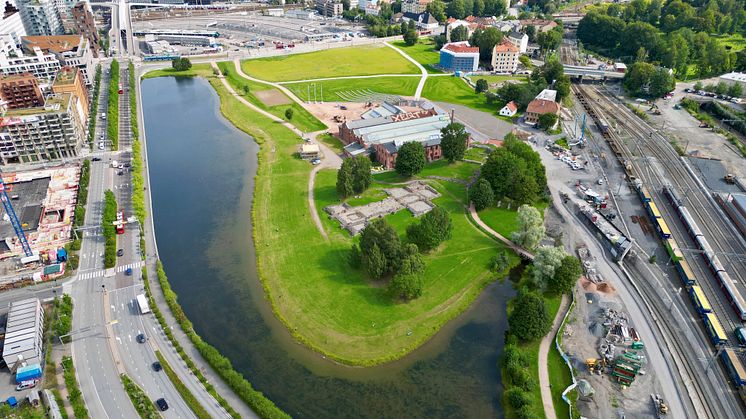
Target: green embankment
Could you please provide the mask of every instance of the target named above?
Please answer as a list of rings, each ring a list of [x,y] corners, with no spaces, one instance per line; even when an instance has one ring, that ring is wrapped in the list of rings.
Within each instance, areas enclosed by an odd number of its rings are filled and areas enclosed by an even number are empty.
[[[182,398],[193,413],[200,419],[210,419],[211,417],[194,395],[185,385],[174,371],[160,352],[156,349],[155,353],[162,368],[181,396]]]
[[[241,67],[245,73],[259,79],[273,82],[334,77],[385,74],[419,74],[417,67],[391,48],[380,44],[343,48],[336,48],[307,53],[248,60],[241,61]]]
[[[440,57],[439,51],[435,49],[435,41],[431,38],[420,38],[418,42],[415,45],[409,46],[403,41],[395,41],[391,43],[426,68],[429,73],[433,74],[442,73],[442,71],[434,67],[439,63]]]
[[[220,62],[218,65],[222,73],[233,89],[246,100],[258,107],[284,120],[292,122],[299,130],[306,132],[313,132],[328,129],[325,125],[299,104],[293,101],[282,92],[270,85],[256,82],[243,78],[236,72],[233,62]],[[271,106],[267,105],[255,95],[258,92],[272,92],[276,95],[280,95],[290,103]],[[286,118],[286,109],[292,109],[293,115],[291,119]]]
[[[126,392],[141,419],[152,419],[161,418],[157,408],[152,400],[147,395],[143,389],[139,386],[125,374],[121,374],[120,377]]]

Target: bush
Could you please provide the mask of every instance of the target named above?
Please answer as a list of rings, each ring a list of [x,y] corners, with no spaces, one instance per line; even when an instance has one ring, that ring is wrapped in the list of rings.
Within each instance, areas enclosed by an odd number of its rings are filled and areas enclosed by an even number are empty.
[[[285,119],[290,120],[294,117],[293,116],[294,112],[292,108],[287,108],[285,111],[284,116],[285,114]]]
[[[396,299],[401,298],[407,300],[411,300],[420,297],[422,294],[424,286],[424,282],[422,276],[419,274],[396,274],[388,286],[388,291],[392,297]]]
[[[116,229],[113,223],[117,217],[117,203],[113,192],[109,190],[105,191],[104,208],[102,219],[102,225],[103,235],[105,239],[104,264],[105,268],[110,268],[115,266],[116,262],[116,246],[117,242],[116,235]]]
[[[73,409],[76,419],[87,418],[89,417],[83,398],[76,379],[74,365],[71,357],[67,356],[62,359],[61,364],[64,370],[63,375],[68,393],[68,398]]]
[[[119,95],[118,90],[120,78],[120,67],[118,62],[115,58],[110,65],[110,79],[108,91],[107,134],[108,138],[112,145],[112,150],[116,150],[118,147],[119,121]]]
[[[416,244],[420,250],[430,250],[436,248],[442,242],[451,238],[452,232],[452,224],[450,216],[447,211],[440,207],[436,207],[421,217],[421,221],[410,224],[407,228],[407,237],[410,242]]]
[[[531,404],[531,396],[520,388],[513,387],[513,388],[508,389],[505,393],[508,403],[513,409],[517,409]]]
[[[157,408],[152,400],[147,395],[142,388],[135,383],[125,374],[121,374],[120,377],[126,391],[135,409],[141,418],[146,419],[152,419],[161,418]],[[76,413],[76,418],[78,417]]]

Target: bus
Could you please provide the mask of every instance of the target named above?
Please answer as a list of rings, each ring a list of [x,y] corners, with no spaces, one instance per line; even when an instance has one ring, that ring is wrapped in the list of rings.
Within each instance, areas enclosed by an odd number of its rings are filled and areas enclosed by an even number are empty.
[[[140,311],[141,314],[145,314],[150,312],[150,310],[149,305],[146,297],[144,294],[140,294],[136,296],[136,302]]]
[[[121,210],[117,213],[116,228],[116,234],[124,234],[124,227],[125,223],[124,218],[124,214],[123,210]]]

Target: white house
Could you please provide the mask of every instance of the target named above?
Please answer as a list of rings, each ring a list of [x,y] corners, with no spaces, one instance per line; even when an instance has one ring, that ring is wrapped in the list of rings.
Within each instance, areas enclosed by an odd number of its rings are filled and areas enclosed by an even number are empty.
[[[510,102],[509,102],[499,111],[499,115],[504,116],[511,117],[515,115],[517,113],[518,109],[516,104],[512,101]]]

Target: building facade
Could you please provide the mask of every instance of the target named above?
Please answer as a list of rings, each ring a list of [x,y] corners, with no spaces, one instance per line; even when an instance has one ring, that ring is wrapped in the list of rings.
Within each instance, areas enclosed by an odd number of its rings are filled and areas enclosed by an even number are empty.
[[[538,124],[540,116],[545,114],[552,113],[559,116],[560,112],[560,105],[553,101],[544,99],[535,99],[529,103],[525,113],[525,122],[529,124]]]
[[[0,77],[0,96],[3,102],[3,106],[9,109],[29,108],[43,106],[44,102],[44,98],[34,75],[29,73]]]
[[[494,72],[504,74],[516,72],[519,61],[518,59],[520,54],[519,49],[508,40],[505,38],[493,48],[492,57],[492,67]]]
[[[56,0],[19,0],[18,5],[26,32],[28,34],[33,36],[52,35],[60,35],[64,33],[64,29],[59,15],[57,9]]]
[[[407,22],[411,20],[415,22],[418,30],[423,31],[430,31],[439,28],[439,22],[429,13],[426,12],[418,14],[412,13],[403,13],[402,20]]]
[[[87,121],[89,117],[89,93],[84,80],[82,73],[78,68],[66,66],[59,70],[52,86],[52,91],[56,94],[60,94],[69,93],[73,95],[73,104],[74,108],[79,114],[81,121]]]
[[[443,46],[440,51],[439,67],[450,71],[471,72],[477,71],[479,60],[479,47],[471,47],[467,41],[450,43]]]
[[[322,16],[329,17],[333,17],[341,15],[343,12],[343,3],[332,0],[316,0],[316,8],[318,13]]]
[[[81,34],[87,39],[93,55],[94,57],[98,57],[99,51],[99,35],[95,25],[94,17],[89,3],[85,1],[81,1],[74,5],[71,11],[73,18],[75,33]]]
[[[80,120],[80,114],[75,107],[75,102],[71,93],[49,95],[43,107],[9,110],[0,120],[0,155],[6,165],[10,161],[17,161],[21,163],[29,163],[53,160],[61,157],[68,158],[77,156],[84,142],[85,136],[85,121]]]
[[[520,32],[512,32],[508,34],[507,39],[514,45],[519,48],[519,53],[526,53],[528,46],[529,37],[525,34]]]
[[[59,61],[62,66],[70,66],[77,67],[82,71],[86,85],[92,85],[94,75],[93,56],[88,40],[82,35],[62,35],[58,36],[28,36],[22,38],[23,47],[28,51],[35,51],[37,48],[43,52],[53,54]]]
[[[13,6],[10,2],[6,2],[4,12],[0,21],[0,34],[7,34],[12,38],[15,45],[17,48],[21,43],[21,38],[26,35],[26,31],[19,10]]]
[[[399,149],[406,141],[401,142],[397,141],[393,141],[381,144],[375,144],[374,148],[377,161],[385,168],[390,170],[394,168]],[[420,142],[425,150],[425,154],[427,162],[431,162],[442,158],[441,140],[438,138]]]
[[[407,0],[402,3],[401,8],[401,12],[404,13],[420,14],[426,12],[428,4],[432,2],[432,0]]]
[[[0,63],[0,72],[4,75],[11,75],[27,73],[31,73],[38,79],[40,83],[49,83],[55,76],[60,67],[60,62],[54,54],[46,53],[37,48],[29,54],[25,54],[21,49],[16,47],[11,36],[12,35],[0,35]]]

